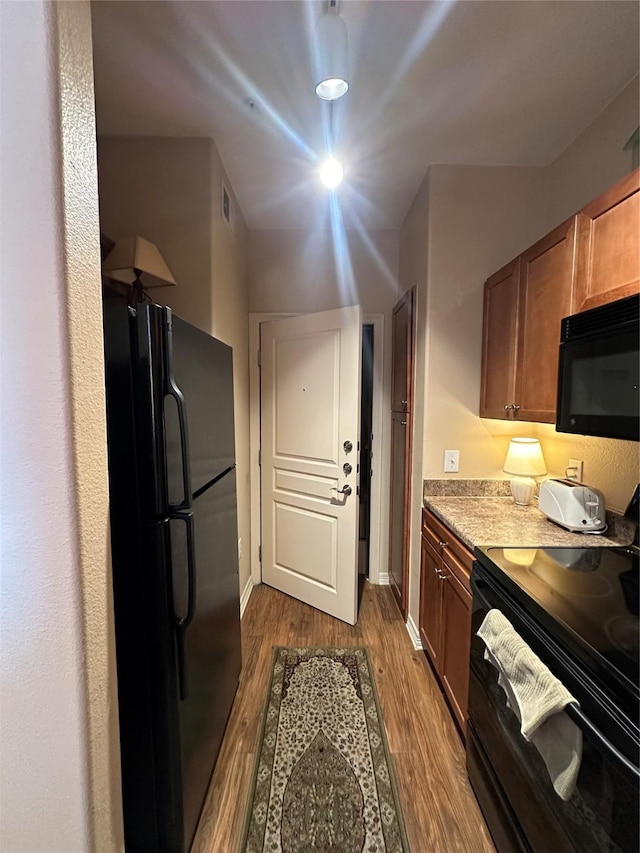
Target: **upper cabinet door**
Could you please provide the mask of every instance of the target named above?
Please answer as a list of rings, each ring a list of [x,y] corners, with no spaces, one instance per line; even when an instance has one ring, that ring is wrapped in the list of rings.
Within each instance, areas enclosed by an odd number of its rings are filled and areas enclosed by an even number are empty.
[[[573,218],[558,227],[521,255],[520,319],[519,323],[518,360],[516,375],[516,413],[517,419],[555,424],[558,365],[561,322],[571,311],[576,262],[576,237],[577,217]]]
[[[640,170],[636,169],[604,194],[585,207],[578,215],[578,269],[572,314],[628,296],[640,290]]]
[[[519,257],[489,278],[485,284],[484,295],[484,314],[480,416],[491,418],[505,418],[511,416],[514,412],[516,385],[516,342],[518,338],[520,261]]]
[[[410,289],[394,306],[392,318],[392,411],[399,412],[407,412],[412,410],[411,389],[413,342],[414,309],[415,289]]]

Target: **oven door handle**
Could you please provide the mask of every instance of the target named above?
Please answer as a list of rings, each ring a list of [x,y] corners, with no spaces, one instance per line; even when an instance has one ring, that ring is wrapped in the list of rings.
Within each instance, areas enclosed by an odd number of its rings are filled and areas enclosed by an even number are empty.
[[[570,703],[564,709],[568,715],[579,728],[584,732],[590,733],[601,745],[605,750],[611,754],[633,775],[640,780],[640,770],[608,740],[603,735],[582,711],[577,704]]]

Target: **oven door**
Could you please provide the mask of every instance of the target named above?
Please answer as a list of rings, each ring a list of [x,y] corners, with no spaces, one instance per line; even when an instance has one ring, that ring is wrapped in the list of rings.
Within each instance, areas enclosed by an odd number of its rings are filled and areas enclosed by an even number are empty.
[[[599,730],[583,724],[583,756],[576,789],[569,801],[563,802],[554,791],[545,765],[536,748],[522,737],[518,720],[506,704],[505,695],[498,683],[496,669],[484,659],[485,645],[475,634],[489,609],[498,608],[532,649],[580,701],[575,676],[568,673],[560,659],[556,659],[548,636],[540,642],[541,628],[530,621],[522,609],[505,590],[476,563],[472,574],[473,608],[467,748],[467,765],[469,777],[498,850],[502,853],[525,851],[552,853],[638,852],[638,774],[632,764],[613,749]]]

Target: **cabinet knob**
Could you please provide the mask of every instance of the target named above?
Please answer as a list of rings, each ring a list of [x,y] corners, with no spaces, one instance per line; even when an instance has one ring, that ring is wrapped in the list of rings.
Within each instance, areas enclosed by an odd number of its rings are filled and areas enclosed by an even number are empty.
[[[446,541],[439,541],[439,545],[441,549],[443,549],[448,546],[449,543]]]
[[[505,412],[507,412],[513,410],[513,405],[511,405],[505,404],[504,407],[503,406]]]
[[[515,412],[519,411],[520,407],[520,406],[515,404],[512,406],[512,410]]]

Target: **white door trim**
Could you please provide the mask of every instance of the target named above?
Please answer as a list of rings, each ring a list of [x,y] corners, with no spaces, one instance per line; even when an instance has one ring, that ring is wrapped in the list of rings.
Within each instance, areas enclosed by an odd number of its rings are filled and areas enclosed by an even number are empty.
[[[388,574],[384,575],[380,572],[382,559],[387,560],[383,550],[382,487],[382,466],[384,441],[383,374],[384,316],[380,314],[363,314],[363,323],[373,325],[374,329],[373,388],[373,430],[374,438],[372,443],[373,459],[372,463],[370,545],[369,580],[372,584],[388,583]],[[258,362],[258,355],[260,344],[260,326],[262,322],[296,316],[296,313],[249,313],[249,394],[250,444],[250,512],[251,546],[250,562],[251,576],[254,585],[261,583],[261,567],[259,557],[259,548],[261,544],[261,485],[259,459],[260,443],[260,370]],[[375,531],[378,537],[374,540]]]

